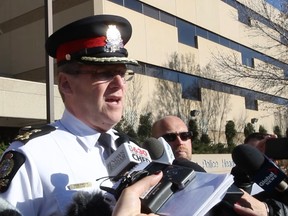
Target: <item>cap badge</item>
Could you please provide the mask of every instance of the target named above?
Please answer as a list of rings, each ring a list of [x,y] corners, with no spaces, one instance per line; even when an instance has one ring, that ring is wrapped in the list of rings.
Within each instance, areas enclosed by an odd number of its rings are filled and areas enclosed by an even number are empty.
[[[115,52],[119,50],[124,47],[123,45],[123,41],[121,37],[120,31],[117,29],[116,25],[108,25],[108,28],[106,34],[106,41],[107,43],[105,47],[104,46],[104,51],[107,52]]]

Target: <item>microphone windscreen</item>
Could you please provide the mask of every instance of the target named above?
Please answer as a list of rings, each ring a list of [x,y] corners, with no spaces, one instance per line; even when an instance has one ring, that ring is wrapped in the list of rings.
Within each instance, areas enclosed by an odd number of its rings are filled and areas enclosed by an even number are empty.
[[[0,216],[20,216],[22,215],[18,212],[14,210],[8,209],[9,210],[5,210],[1,212],[0,211]]]
[[[232,152],[232,158],[235,164],[238,166],[246,172],[253,175],[257,173],[257,172],[260,168],[264,162],[265,158],[261,152],[257,149],[256,148],[246,144],[242,144],[235,147]]]
[[[195,171],[202,172],[206,172],[204,168],[203,168],[199,165],[196,163],[189,160],[185,158],[178,158],[174,160],[172,164],[175,165],[191,168]]]
[[[231,169],[231,173],[234,177],[234,184],[238,187],[242,189],[248,193],[250,194],[252,189],[253,182],[251,178],[243,169],[239,168],[239,166],[235,166]]]
[[[155,160],[160,159],[164,152],[164,148],[163,144],[157,139],[152,137],[147,139],[146,139],[142,145],[142,147],[148,151],[152,160]]]
[[[5,199],[0,197],[0,216],[21,216],[20,212],[6,200]]]
[[[72,204],[69,206],[67,211],[66,216],[111,216],[112,212],[109,205],[104,200],[104,198],[102,194],[97,193],[91,193],[83,191],[79,192],[77,192],[74,197],[73,200]]]
[[[119,134],[119,136],[115,141],[116,146],[118,147],[124,143],[129,142],[129,140],[128,136],[120,136]]]

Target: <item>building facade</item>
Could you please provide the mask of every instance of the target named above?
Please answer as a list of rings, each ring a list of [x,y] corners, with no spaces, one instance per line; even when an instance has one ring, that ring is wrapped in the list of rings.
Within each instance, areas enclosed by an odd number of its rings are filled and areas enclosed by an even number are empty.
[[[249,17],[243,15],[243,9],[254,9],[243,1],[229,0],[140,0],[53,0],[53,29],[56,30],[63,25],[81,18],[95,14],[114,14],[123,16],[131,22],[133,29],[132,37],[127,46],[131,58],[137,59],[140,63],[139,67],[132,68],[136,74],[133,80],[129,84],[129,88],[126,100],[127,104],[124,115],[130,122],[138,120],[140,114],[152,112],[155,119],[167,114],[173,114],[181,116],[185,120],[189,119],[192,110],[197,110],[201,114],[196,117],[198,121],[202,132],[209,134],[215,142],[223,141],[223,132],[227,121],[231,120],[235,121],[237,132],[242,132],[245,124],[254,119],[253,124],[257,131],[261,124],[270,134],[276,125],[286,130],[285,112],[281,111],[286,107],[288,99],[285,94],[276,95],[273,89],[251,88],[252,80],[246,79],[236,83],[227,75],[227,71],[221,70],[221,59],[225,60],[226,56],[232,56],[247,68],[256,68],[260,61],[279,68],[281,78],[288,74],[288,64],[276,57],[280,49],[264,49],[260,46],[267,43],[268,39],[262,35],[252,36]],[[47,122],[46,93],[46,67],[44,46],[45,42],[45,13],[44,1],[34,0],[24,1],[2,0],[0,4],[0,110],[0,126],[3,132],[10,128],[17,128],[31,124],[41,124]],[[54,96],[54,119],[60,118],[64,108],[57,87],[57,82],[55,77]],[[278,11],[275,6],[271,5],[272,10]]]

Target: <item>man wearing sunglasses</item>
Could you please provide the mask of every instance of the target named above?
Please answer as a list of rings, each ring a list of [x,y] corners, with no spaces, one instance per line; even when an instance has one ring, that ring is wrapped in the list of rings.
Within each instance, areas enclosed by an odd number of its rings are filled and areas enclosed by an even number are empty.
[[[165,116],[154,123],[152,127],[152,136],[156,138],[162,137],[165,139],[167,143],[169,143],[173,151],[175,158],[184,158],[190,160],[191,160],[192,152],[192,132],[188,131],[188,129],[186,125],[181,119],[176,116]]]

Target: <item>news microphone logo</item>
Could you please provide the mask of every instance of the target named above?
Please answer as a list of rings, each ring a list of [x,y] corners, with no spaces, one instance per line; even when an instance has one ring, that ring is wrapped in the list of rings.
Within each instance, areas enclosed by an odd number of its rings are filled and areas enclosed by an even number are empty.
[[[232,152],[232,157],[235,164],[245,171],[252,179],[256,183],[266,191],[272,191],[276,190],[280,192],[285,192],[288,188],[287,182],[288,178],[284,172],[271,160],[254,147],[244,144],[242,145],[239,145],[234,148]]]
[[[264,156],[265,158],[265,160],[261,168],[257,174],[255,175],[253,179],[259,186],[268,191],[271,191],[275,189],[284,179],[288,179],[287,178],[284,172],[280,170],[279,169],[275,163],[271,160]]]
[[[152,161],[148,151],[140,147],[133,143],[128,143],[126,142],[119,146],[115,152],[107,158],[106,163],[107,170],[109,175],[112,176],[120,175],[125,172],[128,171],[137,164],[144,162],[150,162]]]

